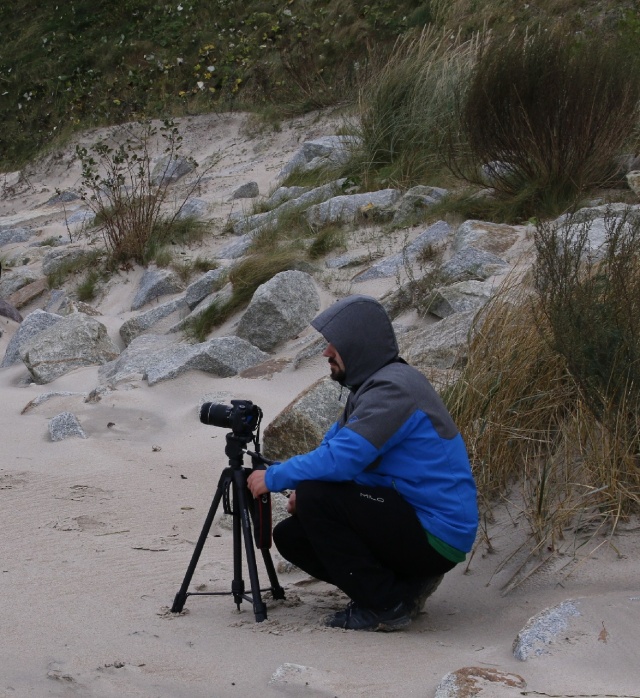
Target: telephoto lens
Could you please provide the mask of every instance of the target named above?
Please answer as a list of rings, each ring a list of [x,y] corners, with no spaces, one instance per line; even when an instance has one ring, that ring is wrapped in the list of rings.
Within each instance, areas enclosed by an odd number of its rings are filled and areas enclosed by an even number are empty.
[[[205,424],[231,429],[235,433],[239,435],[249,435],[259,427],[262,415],[261,409],[248,400],[231,400],[231,406],[207,402],[203,404],[200,410],[200,421]]]
[[[205,402],[200,409],[200,421],[204,424],[226,428],[232,428],[232,423],[231,414],[234,408],[228,405]]]

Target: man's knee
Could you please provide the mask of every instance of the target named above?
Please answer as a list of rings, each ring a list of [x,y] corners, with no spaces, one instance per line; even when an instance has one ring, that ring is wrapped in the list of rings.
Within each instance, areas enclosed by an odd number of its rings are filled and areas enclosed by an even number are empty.
[[[299,483],[296,489],[296,513],[304,518],[304,517],[310,514],[327,509],[327,504],[336,498],[331,496],[336,483],[331,483],[310,480]]]

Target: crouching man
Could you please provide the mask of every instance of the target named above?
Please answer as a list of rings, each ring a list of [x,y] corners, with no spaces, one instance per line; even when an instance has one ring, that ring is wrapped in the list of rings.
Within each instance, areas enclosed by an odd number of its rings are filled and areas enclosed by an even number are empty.
[[[248,486],[255,497],[270,491],[293,490],[289,503],[289,517],[274,527],[274,543],[282,556],[312,576],[341,588],[351,600],[347,607],[325,620],[329,627],[359,630],[394,630],[406,627],[421,609],[427,596],[435,590],[445,573],[464,560],[476,537],[478,516],[475,485],[463,439],[438,394],[424,376],[399,357],[396,337],[390,320],[381,304],[373,298],[356,294],[338,302],[311,321],[328,343],[323,355],[328,358],[332,378],[349,390],[344,412],[315,450],[276,464],[265,471],[256,469],[248,478]]]

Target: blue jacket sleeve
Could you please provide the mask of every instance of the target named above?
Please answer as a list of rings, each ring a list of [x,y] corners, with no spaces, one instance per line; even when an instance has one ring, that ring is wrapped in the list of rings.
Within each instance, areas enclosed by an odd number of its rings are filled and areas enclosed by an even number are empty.
[[[366,439],[348,428],[340,429],[336,423],[327,433],[321,444],[311,452],[297,456],[270,467],[265,475],[265,483],[270,491],[280,491],[286,489],[295,489],[299,482],[307,480],[336,481],[349,481],[364,470],[378,455],[378,450]]]

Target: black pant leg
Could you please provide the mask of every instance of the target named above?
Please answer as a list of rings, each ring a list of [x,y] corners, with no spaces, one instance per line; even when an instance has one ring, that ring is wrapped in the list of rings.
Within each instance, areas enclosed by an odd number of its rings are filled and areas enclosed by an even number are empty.
[[[413,599],[420,582],[427,576],[443,574],[454,566],[430,547],[425,533],[412,507],[393,489],[364,487],[351,482],[330,482],[308,481],[300,484],[296,492],[297,514],[278,525],[274,531],[274,542],[283,556],[313,576],[335,584],[360,605],[376,608],[393,606],[400,601]]]

